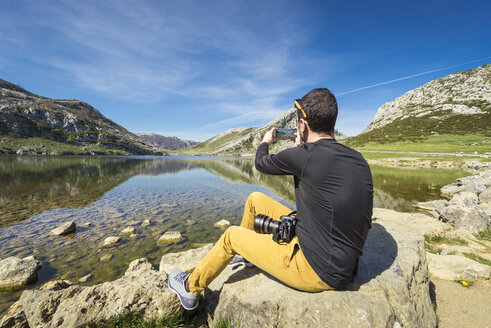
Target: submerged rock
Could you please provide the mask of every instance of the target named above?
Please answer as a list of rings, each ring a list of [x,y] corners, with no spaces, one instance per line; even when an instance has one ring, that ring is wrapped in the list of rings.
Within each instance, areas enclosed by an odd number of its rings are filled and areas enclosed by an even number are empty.
[[[128,227],[124,229],[123,229],[121,233],[126,234],[134,234],[136,231],[137,230],[133,227]]]
[[[121,239],[120,237],[112,236],[110,236],[105,239],[103,243],[103,246],[111,246],[117,244]]]
[[[32,256],[21,259],[17,257],[9,257],[0,261],[0,289],[4,289],[19,288],[34,282],[37,280],[37,274],[41,266],[41,262],[36,260]]]
[[[52,234],[57,235],[64,235],[68,234],[73,233],[76,231],[76,224],[72,221],[68,222],[66,222],[54,229],[50,231]]]
[[[84,276],[79,279],[79,282],[83,282],[82,283],[86,282],[93,277],[93,275],[89,273],[90,274],[88,274]]]
[[[219,227],[226,227],[230,226],[230,222],[227,220],[223,219],[219,221],[214,224],[214,226]]]
[[[158,241],[161,242],[169,243],[178,242],[182,240],[183,238],[180,232],[176,231],[167,231],[160,237]]]
[[[101,255],[100,260],[102,262],[106,262],[112,259],[113,255],[114,254],[106,254],[102,256]]]
[[[149,219],[145,219],[141,224],[141,226],[147,226],[151,224],[151,221]]]

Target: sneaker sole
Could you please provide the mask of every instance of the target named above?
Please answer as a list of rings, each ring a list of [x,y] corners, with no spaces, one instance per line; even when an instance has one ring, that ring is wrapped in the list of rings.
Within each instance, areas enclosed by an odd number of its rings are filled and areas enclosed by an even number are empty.
[[[183,306],[184,309],[189,310],[193,310],[197,308],[199,304],[199,301],[197,302],[195,306],[190,308],[186,307],[183,303],[183,299],[181,295],[174,289],[172,288],[170,284],[168,284],[169,289],[175,293],[178,296],[182,306]]]

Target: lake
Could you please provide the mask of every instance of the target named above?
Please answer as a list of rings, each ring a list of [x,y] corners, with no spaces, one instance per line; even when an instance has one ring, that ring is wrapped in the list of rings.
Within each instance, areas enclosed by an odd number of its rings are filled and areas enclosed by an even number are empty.
[[[67,279],[75,283],[90,272],[94,278],[80,285],[90,285],[119,278],[133,259],[146,257],[157,267],[163,254],[198,247],[217,240],[224,230],[212,225],[223,218],[238,226],[240,222],[245,201],[251,192],[259,191],[294,209],[293,177],[289,176],[267,176],[256,171],[252,158],[178,157],[38,156],[0,156],[0,260],[10,256],[23,257],[33,255],[43,263],[38,282],[31,288],[53,279]],[[417,202],[441,198],[440,188],[469,173],[459,170],[392,168],[371,166],[374,183],[374,206],[409,212],[416,211],[412,205]],[[77,233],[65,237],[50,235],[50,230],[67,221],[76,221]],[[21,295],[21,291],[0,291],[0,315]],[[180,231],[184,238],[181,242],[168,245],[156,242],[168,230]],[[111,247],[102,247],[103,240],[109,236],[121,236],[121,242]],[[137,228],[136,237],[120,234],[128,225]],[[142,222],[147,219],[151,221],[148,226]],[[90,226],[82,227],[89,222]]]

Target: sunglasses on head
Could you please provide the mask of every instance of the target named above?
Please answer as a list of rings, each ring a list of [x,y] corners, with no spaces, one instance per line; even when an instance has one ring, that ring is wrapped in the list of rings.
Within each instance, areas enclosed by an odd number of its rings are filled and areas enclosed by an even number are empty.
[[[300,99],[295,99],[294,102],[295,108],[300,111],[303,115],[303,119],[306,119],[307,116],[305,112],[302,107],[301,107],[299,103],[300,101]]]

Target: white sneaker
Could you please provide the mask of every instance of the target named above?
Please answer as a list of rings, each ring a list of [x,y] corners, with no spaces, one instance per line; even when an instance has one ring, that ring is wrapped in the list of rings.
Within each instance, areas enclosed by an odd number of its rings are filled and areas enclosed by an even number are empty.
[[[168,285],[170,290],[177,294],[183,307],[187,310],[192,310],[196,309],[199,303],[199,297],[190,292],[186,291],[185,285],[188,278],[190,274],[182,272],[179,268],[174,268],[170,273],[168,277]]]
[[[233,268],[237,267],[241,265],[244,265],[249,268],[254,266],[254,265],[245,259],[245,258],[238,254],[236,254],[228,265],[228,267],[232,267]]]

